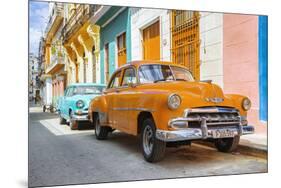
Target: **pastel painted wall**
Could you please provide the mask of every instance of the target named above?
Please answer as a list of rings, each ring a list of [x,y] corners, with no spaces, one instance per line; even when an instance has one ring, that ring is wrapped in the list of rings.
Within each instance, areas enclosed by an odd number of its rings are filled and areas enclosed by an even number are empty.
[[[244,95],[249,97],[252,102],[252,107],[248,114],[248,119],[250,124],[255,125],[260,124],[259,119],[259,111],[260,107],[259,102],[259,81],[258,58],[258,16],[251,15],[231,14],[224,14],[223,19],[223,73],[224,89],[225,93],[236,93]]]
[[[101,26],[100,31],[100,54],[101,83],[105,83],[105,67],[104,63],[105,59],[105,46],[108,42],[109,46],[109,65],[110,63],[109,69],[110,75],[115,71],[118,65],[117,62],[117,45],[116,41],[118,36],[124,32],[126,32],[126,38],[127,58],[127,62],[131,60],[131,32],[130,27],[131,29],[130,22],[130,9],[126,7],[123,11],[121,7],[111,7],[108,11],[96,24]],[[115,16],[116,16],[114,19],[111,18]]]
[[[160,24],[160,60],[171,61],[170,52],[170,47],[171,49],[170,42],[170,11],[168,10],[158,9],[136,8],[131,8],[131,29],[132,51],[132,60],[139,60],[143,59],[142,36],[142,30],[159,20]]]
[[[200,12],[200,26],[199,24],[200,33],[200,80],[211,80],[215,83],[223,87],[223,13]]]

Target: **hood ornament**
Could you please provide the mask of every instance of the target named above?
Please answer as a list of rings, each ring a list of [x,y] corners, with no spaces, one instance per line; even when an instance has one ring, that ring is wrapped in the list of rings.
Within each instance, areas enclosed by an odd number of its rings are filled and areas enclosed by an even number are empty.
[[[224,99],[222,98],[215,97],[213,98],[205,98],[205,99],[207,102],[220,103],[224,101]]]

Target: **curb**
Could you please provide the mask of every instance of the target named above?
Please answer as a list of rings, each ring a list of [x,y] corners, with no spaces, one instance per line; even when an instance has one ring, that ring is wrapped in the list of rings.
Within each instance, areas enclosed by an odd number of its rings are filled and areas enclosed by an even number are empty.
[[[248,146],[240,144],[235,151],[232,152],[232,154],[243,154],[245,155],[257,157],[267,159],[268,157],[268,151],[265,149],[253,147]],[[196,144],[207,146],[213,148],[215,148],[212,142],[208,141],[194,141],[195,145]]]

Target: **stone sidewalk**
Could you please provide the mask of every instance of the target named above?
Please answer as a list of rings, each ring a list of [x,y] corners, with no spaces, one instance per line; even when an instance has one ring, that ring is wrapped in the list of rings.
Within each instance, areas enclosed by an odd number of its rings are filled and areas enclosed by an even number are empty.
[[[259,134],[245,135],[240,138],[240,145],[247,147],[249,147],[259,150],[267,151],[267,135],[265,134],[261,134],[261,133]]]

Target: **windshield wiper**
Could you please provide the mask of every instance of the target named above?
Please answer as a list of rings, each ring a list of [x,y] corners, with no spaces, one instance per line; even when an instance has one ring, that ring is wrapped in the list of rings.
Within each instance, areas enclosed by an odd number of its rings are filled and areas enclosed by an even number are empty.
[[[184,79],[176,78],[176,81],[189,81],[185,79]]]
[[[166,79],[164,78],[162,79],[154,80],[154,83],[162,81],[166,81]]]

